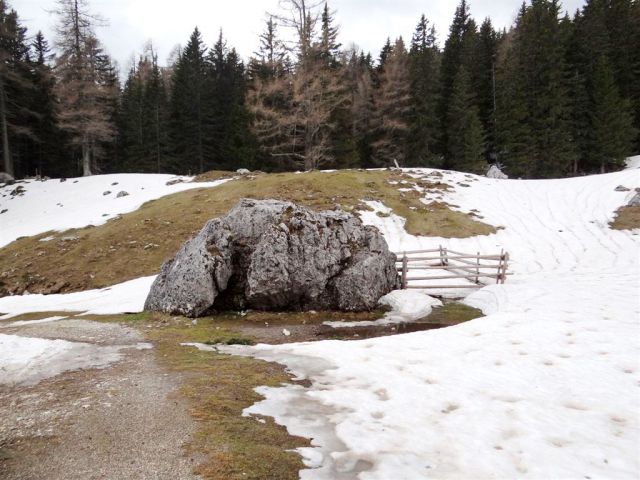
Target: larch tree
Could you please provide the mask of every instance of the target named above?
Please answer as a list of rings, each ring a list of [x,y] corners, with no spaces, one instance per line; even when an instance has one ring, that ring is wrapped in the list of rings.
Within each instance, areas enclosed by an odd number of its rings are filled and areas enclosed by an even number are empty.
[[[329,67],[323,59],[322,41],[316,41],[318,22],[322,20],[319,10],[321,3],[311,3],[304,0],[286,0],[282,5],[289,13],[277,17],[279,23],[295,32],[296,40],[290,50],[296,57],[295,67],[291,73],[268,81],[258,81],[252,86],[249,103],[254,119],[254,131],[263,146],[263,150],[272,158],[309,170],[328,165],[334,160],[331,136],[337,126],[333,112],[348,102],[348,97],[342,85],[342,77]],[[334,35],[330,33],[326,37],[329,41]],[[330,47],[324,53],[330,53]]]
[[[99,170],[98,161],[104,154],[104,146],[115,139],[115,100],[118,94],[118,86],[114,84],[114,74],[110,60],[103,50],[94,32],[94,26],[100,23],[99,18],[91,14],[86,0],[58,0],[56,12],[58,17],[57,42],[59,53],[56,63],[55,70],[58,81],[56,91],[60,104],[58,119],[60,128],[68,133],[71,143],[80,149],[83,176],[91,175]]]

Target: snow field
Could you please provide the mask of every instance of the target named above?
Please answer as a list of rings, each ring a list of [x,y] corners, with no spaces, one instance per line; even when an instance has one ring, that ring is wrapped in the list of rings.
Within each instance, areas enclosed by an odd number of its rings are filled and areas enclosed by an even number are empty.
[[[466,211],[477,209],[489,224],[505,226],[494,235],[464,239],[415,238],[405,232],[398,217],[380,218],[374,214],[366,220],[382,229],[393,251],[433,248],[441,243],[454,250],[491,252],[504,247],[511,255],[513,276],[503,285],[492,285],[470,295],[465,303],[482,309],[488,316],[446,329],[354,342],[331,341],[276,346],[228,347],[223,350],[281,363],[299,377],[311,380],[312,387],[260,388],[264,400],[247,409],[245,413],[272,416],[296,435],[313,438],[314,450],[300,449],[310,469],[301,472],[301,479],[358,478],[362,479],[475,478],[638,478],[640,471],[640,249],[639,232],[613,231],[607,226],[617,208],[625,204],[632,192],[614,192],[615,186],[640,187],[640,170],[628,170],[612,174],[563,180],[535,181],[495,180],[476,177],[471,181],[460,173],[443,172],[445,182],[470,184],[445,195],[447,201]],[[415,175],[429,175],[427,171],[414,171]]]
[[[141,207],[143,203],[174,193],[190,189],[212,187],[222,184],[228,180],[203,183],[188,183],[192,178],[167,175],[137,174],[112,174],[68,179],[62,183],[58,178],[45,181],[29,180],[0,188],[0,211],[6,210],[0,217],[0,248],[12,242],[20,237],[37,235],[51,230],[60,231],[92,225],[100,225],[120,214],[131,212]],[[13,196],[9,194],[18,187],[22,187],[25,191],[22,196]],[[168,181],[182,179],[183,183],[167,186]],[[117,194],[123,190],[129,194],[117,199]]]

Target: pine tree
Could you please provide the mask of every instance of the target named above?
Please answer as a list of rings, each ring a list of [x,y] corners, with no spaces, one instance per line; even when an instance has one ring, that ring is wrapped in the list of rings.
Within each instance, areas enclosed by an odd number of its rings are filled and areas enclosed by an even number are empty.
[[[484,173],[486,165],[484,158],[485,146],[485,138],[477,107],[474,104],[469,75],[464,67],[460,67],[454,81],[448,112],[449,117],[447,121],[448,129],[447,135],[448,141],[447,150],[450,166],[455,170],[478,173]]]
[[[436,43],[435,27],[431,26],[424,15],[422,15],[412,39],[410,54],[411,103],[412,107],[408,145],[407,164],[414,166],[440,166],[437,148],[438,142],[441,135],[440,129],[441,125],[437,116],[440,88],[440,64],[440,53]]]
[[[374,98],[375,114],[374,120],[375,140],[372,145],[372,163],[377,166],[392,166],[396,160],[399,164],[404,164],[406,155],[407,137],[409,130],[410,104],[411,100],[410,91],[409,58],[402,38],[398,38],[387,58],[380,76],[380,86]]]
[[[593,135],[590,152],[590,159],[593,164],[598,165],[601,173],[619,169],[624,167],[624,160],[630,154],[633,141],[636,133],[633,127],[633,119],[628,101],[621,98],[616,85],[612,68],[605,57],[601,56],[596,63],[592,94],[593,105],[590,118]]]

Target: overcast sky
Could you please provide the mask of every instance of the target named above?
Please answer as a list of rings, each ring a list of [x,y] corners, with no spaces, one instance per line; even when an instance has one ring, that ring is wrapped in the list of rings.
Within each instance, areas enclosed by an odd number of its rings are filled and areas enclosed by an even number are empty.
[[[174,46],[186,43],[195,26],[199,26],[207,45],[212,45],[221,27],[230,46],[234,46],[246,60],[257,48],[258,36],[263,31],[266,12],[278,12],[278,0],[150,0],[88,0],[93,12],[102,15],[110,25],[97,29],[98,37],[123,71],[128,68],[133,54],[140,51],[145,41],[152,39],[158,51],[160,63],[164,64]],[[458,0],[331,0],[328,5],[337,12],[336,18],[340,28],[340,41],[345,47],[354,43],[376,56],[388,35],[392,39],[401,35],[408,41],[422,13],[435,24],[440,44],[444,43]],[[41,30],[52,44],[55,19],[49,12],[55,5],[55,0],[10,0],[9,2],[29,29],[30,36]],[[491,17],[495,27],[503,27],[511,25],[522,0],[470,0],[471,15],[480,23],[487,16]],[[583,5],[584,0],[563,0],[563,8],[571,13]]]

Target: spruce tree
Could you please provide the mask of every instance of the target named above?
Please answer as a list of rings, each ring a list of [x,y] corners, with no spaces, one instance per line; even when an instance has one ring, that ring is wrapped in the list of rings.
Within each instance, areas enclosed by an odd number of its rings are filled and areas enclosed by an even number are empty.
[[[448,127],[447,136],[448,140],[447,153],[450,167],[456,170],[477,173],[484,173],[486,165],[484,158],[485,146],[485,137],[477,108],[474,104],[470,78],[465,68],[461,66],[455,78],[451,95],[447,123]]]
[[[449,129],[447,123],[449,117],[448,110],[454,82],[460,67],[464,66],[468,73],[472,75],[474,61],[473,56],[477,39],[476,25],[470,15],[469,8],[466,0],[461,0],[456,10],[444,48],[442,56],[441,71],[441,92],[439,110],[439,116],[442,127],[442,150],[445,152],[448,144],[447,133]],[[445,158],[445,166],[447,166],[448,158]]]
[[[431,26],[424,15],[422,15],[413,36],[409,55],[410,62],[411,102],[412,109],[411,113],[407,161],[408,165],[417,166],[439,166],[440,162],[437,148],[439,139],[441,135],[440,129],[441,125],[437,116],[440,88],[440,53],[436,43],[435,27]]]
[[[624,160],[630,154],[633,141],[636,133],[633,127],[633,119],[628,100],[620,98],[612,69],[605,56],[601,56],[596,63],[594,75],[592,94],[592,109],[590,118],[593,135],[590,152],[591,163],[598,166],[601,173],[619,169],[624,167]]]
[[[64,143],[63,133],[58,127],[56,118],[55,77],[50,64],[54,57],[44,35],[39,30],[32,44],[33,53],[32,70],[32,77],[33,89],[31,93],[31,109],[35,114],[33,121],[34,129],[37,133],[37,138],[32,155],[34,166],[41,175],[52,176],[67,176],[73,174],[73,165],[65,161],[61,147]]]
[[[0,132],[2,143],[3,170],[11,175],[23,175],[30,170],[29,165],[22,158],[20,144],[33,139],[35,134],[31,124],[33,117],[29,95],[32,87],[32,80],[30,70],[29,48],[26,42],[26,29],[20,24],[16,10],[9,10],[5,1],[0,0]]]
[[[173,160],[172,171],[183,173],[201,173],[205,171],[206,161],[208,154],[205,143],[205,126],[207,114],[205,103],[207,99],[205,55],[206,51],[199,31],[196,26],[187,45],[182,52],[174,68],[172,79],[172,87],[170,107],[170,135],[173,153]]]

